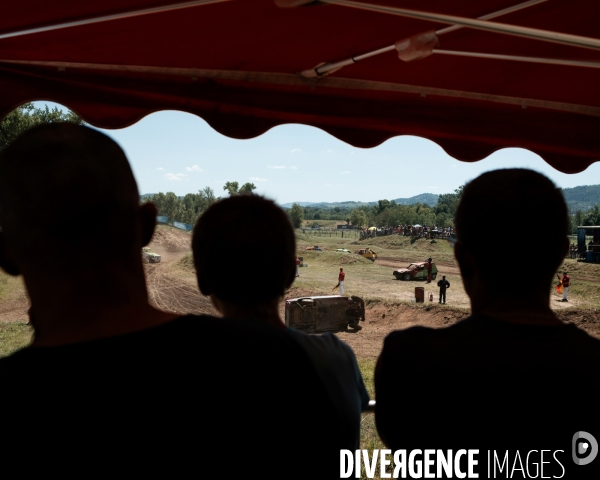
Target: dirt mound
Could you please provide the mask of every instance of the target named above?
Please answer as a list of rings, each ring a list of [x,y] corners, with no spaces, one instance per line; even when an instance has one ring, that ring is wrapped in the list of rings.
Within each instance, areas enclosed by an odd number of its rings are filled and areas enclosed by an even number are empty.
[[[192,252],[188,252],[176,262],[177,266],[188,272],[195,274],[195,268],[193,260],[193,256]]]
[[[156,230],[152,239],[151,244],[153,246],[160,246],[167,249],[181,251],[189,251],[191,248],[191,235],[189,232],[172,227],[161,225],[159,225]]]
[[[591,335],[600,338],[600,310],[594,309],[585,310],[585,309],[578,310],[574,309],[567,309],[565,310],[557,311],[553,312],[565,323],[573,323]]]
[[[146,274],[150,303],[161,310],[181,314],[203,314],[219,316],[209,299],[201,295],[195,283],[195,279],[178,275],[177,271],[173,266],[165,265],[160,263],[146,265]]]
[[[457,309],[450,307],[437,305],[384,304],[367,302],[365,320],[362,330],[356,333],[348,332],[343,332],[336,334],[351,346],[358,358],[378,358],[385,338],[390,332],[419,325],[435,328],[440,328],[451,325],[469,316],[471,311],[464,309]]]
[[[149,246],[154,252],[158,253],[162,257],[161,262],[166,263],[170,263],[177,260],[185,253],[191,251],[191,234],[185,231],[164,225],[159,225],[156,230]]]
[[[318,259],[320,264],[331,265],[346,265],[363,264],[368,265],[373,264],[372,260],[366,258],[358,254],[330,251],[326,250],[324,251],[301,251],[297,254],[302,257],[303,257],[304,261],[310,264],[313,261]]]

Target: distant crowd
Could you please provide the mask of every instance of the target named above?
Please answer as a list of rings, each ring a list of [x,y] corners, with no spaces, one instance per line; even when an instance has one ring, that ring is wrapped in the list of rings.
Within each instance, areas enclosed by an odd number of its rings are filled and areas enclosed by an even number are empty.
[[[284,326],[280,304],[296,277],[296,238],[287,214],[273,202],[257,195],[236,195],[212,204],[200,218],[193,229],[192,250],[198,290],[211,301],[221,317],[163,311],[151,305],[140,252],[153,238],[157,210],[151,202],[140,205],[137,184],[123,150],[104,133],[82,126],[55,123],[30,129],[0,153],[0,267],[11,276],[22,275],[31,302],[32,344],[0,360],[3,468],[7,475],[46,478],[96,477],[318,479],[360,477],[361,458],[350,460],[359,447],[362,416],[370,400],[353,350],[335,334],[310,335]],[[600,438],[599,416],[593,413],[600,362],[600,341],[573,324],[562,323],[549,306],[550,285],[569,247],[567,209],[561,192],[549,179],[531,170],[510,169],[485,173],[465,186],[456,214],[455,254],[465,290],[471,301],[471,317],[442,329],[414,326],[387,334],[374,371],[376,428],[383,442],[393,453],[394,464],[380,477],[419,478],[434,478],[431,454],[450,456],[450,469],[463,479],[474,467],[486,479],[486,451],[497,450],[518,458],[543,468],[542,478],[573,478],[573,470],[598,479],[598,472],[571,462],[571,445],[583,434]],[[489,236],[481,243],[480,227],[489,218],[527,232],[530,220],[513,215],[523,205],[536,212],[538,223],[553,226],[527,262],[527,281],[499,278],[523,246],[517,236]],[[256,266],[248,264],[248,252],[262,252]],[[391,232],[413,232],[416,227],[398,225]],[[436,227],[421,226],[430,234]]]
[[[400,224],[398,225],[376,228],[365,228],[360,231],[360,239],[370,238],[380,236],[392,235],[411,236],[419,236],[430,239],[440,238],[441,239],[447,239],[455,233],[455,229],[451,227],[439,227],[435,225],[428,226],[427,224],[419,225]]]

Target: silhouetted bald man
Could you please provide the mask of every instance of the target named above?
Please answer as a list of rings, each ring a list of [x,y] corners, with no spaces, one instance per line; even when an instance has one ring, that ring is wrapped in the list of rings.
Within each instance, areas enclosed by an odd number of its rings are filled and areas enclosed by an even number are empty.
[[[304,351],[284,330],[268,324],[237,319],[163,313],[149,305],[140,249],[150,241],[155,226],[156,208],[150,204],[140,205],[137,186],[123,151],[107,136],[90,128],[65,124],[40,126],[25,133],[0,154],[0,266],[11,275],[22,274],[32,303],[31,319],[35,332],[31,345],[0,361],[3,468],[9,473],[19,468],[31,475],[50,476],[128,475],[173,478],[193,475],[215,478],[251,475],[257,472],[261,478],[306,478],[320,475],[314,465],[330,464],[337,470],[339,456],[314,450],[322,438],[338,437],[340,422],[323,386],[315,392],[316,371]],[[305,461],[308,455],[317,455],[317,463]]]
[[[526,169],[508,169],[485,173],[464,187],[455,220],[457,239],[455,251],[465,289],[471,300],[472,316],[447,328],[436,329],[417,327],[391,333],[386,337],[376,371],[376,424],[381,437],[392,449],[439,449],[446,450],[477,449],[479,478],[579,478],[596,478],[600,460],[584,465],[576,465],[572,458],[573,435],[584,430],[600,441],[599,416],[592,411],[600,366],[600,341],[574,325],[562,323],[548,306],[552,280],[568,249],[568,214],[561,191],[543,175]],[[543,231],[544,241],[532,243],[529,256],[522,256],[522,237]],[[492,235],[480,228],[489,221],[510,227]],[[467,454],[462,457],[462,471],[466,472]],[[494,468],[494,451],[500,460]],[[524,213],[535,212],[535,220]],[[506,454],[506,465],[501,467]]]

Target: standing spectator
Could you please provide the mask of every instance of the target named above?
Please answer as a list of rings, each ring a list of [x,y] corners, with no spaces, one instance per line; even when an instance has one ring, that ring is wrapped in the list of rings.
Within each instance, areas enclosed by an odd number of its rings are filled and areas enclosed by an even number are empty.
[[[562,302],[568,302],[567,295],[568,297],[568,291],[570,282],[570,278],[567,273],[566,270],[563,274],[563,277],[561,281],[561,285],[563,286],[563,297]]]
[[[446,302],[446,289],[450,287],[450,283],[447,281],[445,276],[442,276],[442,278],[437,284],[440,289],[439,292],[439,301],[440,305],[441,303],[445,304]]]
[[[430,256],[427,261],[427,268],[428,276],[427,283],[431,283],[432,279],[432,259]]]
[[[298,277],[300,276],[299,271],[299,266],[301,262],[298,256],[296,256],[296,275],[294,276]]]
[[[342,267],[340,267],[340,272],[338,278],[339,290],[341,295],[345,294],[344,293],[344,288],[345,272],[344,272]]]

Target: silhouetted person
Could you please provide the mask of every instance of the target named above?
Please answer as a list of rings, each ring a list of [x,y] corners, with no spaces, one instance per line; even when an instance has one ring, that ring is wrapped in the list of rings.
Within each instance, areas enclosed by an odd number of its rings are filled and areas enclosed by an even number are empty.
[[[273,385],[259,393],[271,403],[272,413],[264,418],[263,435],[276,426],[281,429],[277,434],[267,435],[269,461],[280,465],[285,478],[291,475],[307,478],[339,478],[339,449],[358,449],[361,415],[369,400],[353,351],[333,334],[311,335],[286,327],[281,318],[280,305],[286,291],[294,281],[296,268],[296,247],[294,230],[285,212],[271,201],[256,195],[240,195],[227,198],[214,204],[201,216],[194,229],[192,245],[194,260],[200,291],[211,299],[214,306],[224,317],[241,319],[243,324],[254,325],[266,331],[280,334],[295,343],[295,348],[287,347],[288,359],[284,362],[274,354],[271,362],[281,368],[279,377],[271,379]],[[248,277],[243,289],[234,288],[240,265],[246,261],[249,252],[267,252],[260,256],[259,264],[247,273]],[[258,392],[250,392],[247,402],[252,405]],[[280,425],[269,425],[269,418],[274,419]],[[223,255],[214,255],[214,251],[221,251]]]
[[[149,305],[140,249],[152,238],[157,211],[152,204],[141,205],[137,186],[123,151],[107,136],[90,128],[64,124],[37,127],[25,133],[0,154],[0,266],[11,275],[22,274],[32,303],[34,335],[33,344],[0,361],[0,408],[7,413],[2,423],[3,465],[8,472],[20,467],[44,477],[56,476],[133,474],[138,477],[153,475],[176,478],[191,474],[216,478],[259,471],[266,478],[292,477],[307,470],[281,462],[301,452],[303,459],[311,451],[310,440],[322,437],[314,422],[310,433],[297,427],[309,425],[308,410],[321,405],[323,427],[332,428],[340,423],[323,390],[321,397],[304,391],[316,375],[302,349],[286,332],[266,324],[193,315],[182,316],[162,312]],[[304,432],[305,450],[287,450],[281,442],[292,432]],[[232,287],[236,281],[240,263],[228,273]]]
[[[600,439],[598,415],[594,410],[600,361],[600,341],[574,325],[561,323],[549,306],[552,279],[568,248],[568,219],[566,206],[561,191],[547,178],[531,170],[509,169],[485,173],[465,186],[456,214],[456,255],[466,292],[471,299],[472,316],[447,328],[436,329],[415,327],[387,335],[376,369],[376,424],[381,437],[391,449],[479,449],[479,478],[511,478],[510,474],[487,477],[487,450],[497,450],[501,463],[506,451],[511,451],[508,458],[509,470],[515,463],[515,451],[519,450],[523,466],[529,451],[535,450],[529,458],[529,472],[535,477],[533,461],[540,462],[540,450],[546,450],[543,476],[559,478],[575,478],[596,478],[600,460],[584,466],[575,465],[571,457],[571,441],[576,432],[585,431]],[[531,232],[530,217],[517,214],[525,207],[536,214],[535,224],[545,232],[545,238],[520,267],[521,237],[506,235],[482,236],[481,226],[492,219],[496,223],[510,225],[515,232]],[[512,478],[524,478],[517,469]],[[557,456],[563,467],[552,456],[558,450]]]
[[[50,470],[65,471],[102,456],[107,467],[119,457],[123,438],[137,439],[139,434],[150,434],[150,424],[139,425],[140,415],[156,404],[155,391],[142,401],[136,395],[128,396],[135,389],[148,394],[144,370],[157,367],[156,358],[144,365],[150,352],[144,347],[152,332],[169,328],[176,315],[160,311],[149,305],[140,251],[150,240],[154,231],[156,208],[151,204],[141,205],[135,180],[123,151],[105,135],[89,128],[67,124],[53,124],[34,128],[21,136],[0,154],[0,266],[11,275],[22,274],[32,306],[29,313],[34,332],[32,345],[0,361],[0,384],[13,394],[0,399],[27,413],[14,424],[8,418],[3,427],[6,437],[25,435],[35,439],[16,444]],[[101,437],[109,431],[113,440],[105,444]],[[63,450],[73,452],[73,457],[60,456]],[[155,352],[161,351],[156,342],[150,341]],[[54,437],[59,431],[64,441],[58,442]],[[46,463],[44,456],[51,457],[53,462]],[[155,426],[160,432],[161,418]],[[160,385],[160,373],[155,385]],[[16,459],[7,453],[6,459]],[[135,444],[129,447],[136,453]]]
[[[446,302],[446,292],[447,288],[450,288],[450,283],[447,281],[445,276],[442,276],[442,279],[437,282],[437,284],[439,288],[439,301],[440,305],[441,303],[445,304]]]
[[[432,259],[430,256],[427,261],[427,283],[431,283],[432,279]]]

